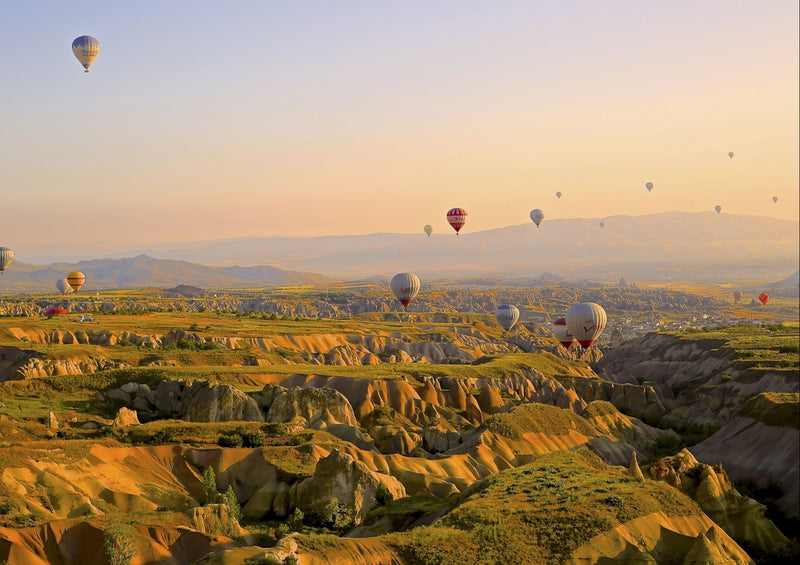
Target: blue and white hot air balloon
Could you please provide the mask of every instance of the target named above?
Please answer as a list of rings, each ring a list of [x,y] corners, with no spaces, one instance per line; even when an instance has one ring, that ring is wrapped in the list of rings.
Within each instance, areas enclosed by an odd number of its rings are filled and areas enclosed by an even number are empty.
[[[76,38],[72,44],[72,51],[75,56],[82,65],[87,73],[89,72],[89,68],[97,57],[100,51],[100,44],[98,40],[93,37],[87,35],[83,35]]]

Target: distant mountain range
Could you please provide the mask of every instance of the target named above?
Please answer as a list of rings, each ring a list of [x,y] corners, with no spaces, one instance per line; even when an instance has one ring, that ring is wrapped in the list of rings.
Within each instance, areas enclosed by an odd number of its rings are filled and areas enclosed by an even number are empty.
[[[290,284],[322,284],[337,279],[351,280],[388,277],[397,272],[411,271],[430,280],[487,277],[496,280],[523,280],[539,278],[547,272],[569,281],[584,278],[614,281],[620,279],[657,281],[680,280],[711,281],[778,281],[797,271],[800,252],[798,222],[763,217],[724,214],[675,212],[640,216],[615,216],[599,219],[546,219],[538,228],[532,223],[473,233],[411,234],[381,234],[311,237],[267,237],[209,241],[192,244],[171,244],[119,251],[110,258],[41,267],[26,264],[19,255],[0,281],[0,288],[53,289],[56,280],[75,268],[85,271],[94,288],[120,288],[165,287],[187,284],[210,288],[271,286]]]

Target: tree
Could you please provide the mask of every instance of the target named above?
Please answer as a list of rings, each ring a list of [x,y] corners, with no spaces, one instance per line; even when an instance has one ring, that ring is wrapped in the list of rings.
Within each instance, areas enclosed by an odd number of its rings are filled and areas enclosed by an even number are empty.
[[[230,538],[234,537],[238,531],[238,523],[241,516],[241,510],[235,493],[231,485],[229,485],[223,496],[224,504],[227,508],[228,512],[228,524],[227,533]]]
[[[202,488],[205,500],[205,504],[213,503],[216,500],[218,493],[215,474],[213,467],[210,465],[203,470],[202,484]]]
[[[115,516],[112,516],[108,522],[103,532],[103,543],[106,554],[108,556],[110,565],[129,565],[136,554],[136,546],[134,530],[130,525],[123,522]]]

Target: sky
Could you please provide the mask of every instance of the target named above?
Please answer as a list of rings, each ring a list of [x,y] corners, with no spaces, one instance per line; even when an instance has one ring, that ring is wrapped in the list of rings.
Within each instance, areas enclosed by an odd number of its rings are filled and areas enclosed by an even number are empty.
[[[799,5],[796,0],[486,0],[367,1],[323,0],[72,2],[31,0],[0,5],[0,27],[7,47],[0,54],[5,74],[0,94],[0,204],[5,212],[0,229],[0,244],[14,249],[17,259],[53,244],[74,256],[136,245],[272,235],[302,236],[420,232],[427,223],[438,233],[447,233],[446,210],[462,206],[469,214],[463,233],[526,223],[533,208],[541,208],[547,218],[596,218],[675,211],[700,212],[721,205],[723,212],[799,220]],[[87,74],[70,51],[73,38],[85,33],[100,40],[102,51]]]

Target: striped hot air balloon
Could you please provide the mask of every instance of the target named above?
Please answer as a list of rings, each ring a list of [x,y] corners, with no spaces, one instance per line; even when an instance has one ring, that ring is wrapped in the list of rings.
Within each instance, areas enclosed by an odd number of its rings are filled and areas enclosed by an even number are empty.
[[[78,292],[82,287],[85,283],[86,278],[83,272],[77,271],[73,271],[68,274],[66,278],[69,285],[74,292]]]
[[[507,331],[513,327],[519,319],[520,314],[518,308],[513,305],[505,304],[498,307],[495,312],[496,319],[502,328]]]
[[[459,231],[464,225],[466,221],[467,213],[463,208],[451,208],[447,213],[447,220],[456,232],[458,236]]]
[[[0,247],[0,274],[3,274],[13,261],[14,255],[13,251],[6,247]]]

